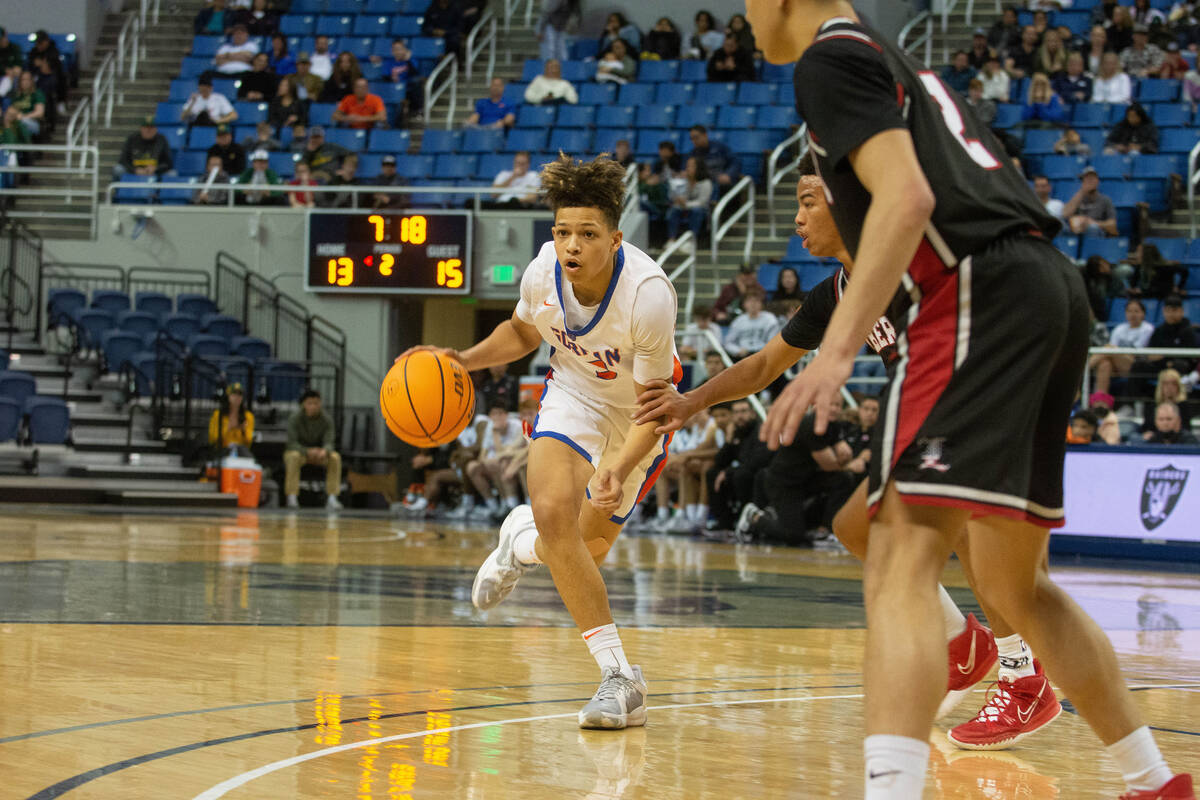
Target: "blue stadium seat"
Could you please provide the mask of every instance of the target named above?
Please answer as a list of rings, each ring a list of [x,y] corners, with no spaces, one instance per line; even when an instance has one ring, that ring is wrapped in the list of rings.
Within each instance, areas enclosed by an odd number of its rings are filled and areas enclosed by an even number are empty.
[[[531,58],[525,60],[523,66],[522,70],[521,81],[530,82],[543,73],[544,69],[544,60]]]
[[[512,155],[505,153],[481,155],[477,165],[475,178],[485,179],[490,183],[500,172],[511,169],[513,160]]]
[[[176,304],[177,312],[194,316],[199,320],[204,314],[219,313],[214,301],[206,295],[197,293],[182,293],[177,296]]]
[[[397,106],[403,104],[407,96],[407,87],[405,83],[400,82],[396,83],[385,81],[373,81],[370,85],[370,91],[379,96],[384,103],[389,106]]]
[[[836,265],[831,266],[823,262],[818,263],[808,263],[802,264],[796,267],[802,290],[807,291],[813,289],[816,285],[835,272],[837,268]]]
[[[431,155],[408,155],[402,154],[397,156],[397,172],[400,176],[410,180],[425,178],[432,173],[435,158]]]
[[[202,331],[207,334],[220,337],[227,340],[231,340],[235,337],[243,334],[241,322],[234,317],[217,313],[211,313],[201,316],[200,322]]]
[[[97,289],[92,291],[90,307],[105,310],[114,315],[124,311],[128,311],[131,307],[130,299],[127,293],[121,290]]]
[[[366,0],[364,8],[364,13],[371,14],[385,14],[390,15],[403,13],[405,8],[404,0]]]
[[[477,161],[476,155],[446,154],[436,155],[434,166],[433,178],[440,181],[448,181],[471,177],[474,173]]]
[[[325,0],[293,0],[289,7],[292,13],[319,14],[325,10]]]
[[[370,151],[378,153],[402,154],[408,151],[410,144],[410,132],[406,130],[393,130],[375,129],[370,132]]]
[[[129,359],[142,348],[143,337],[130,332],[112,328],[101,335],[101,349],[105,371],[109,373],[118,373]]]
[[[1082,239],[1080,249],[1079,258],[1085,261],[1093,255],[1098,255],[1115,264],[1125,258],[1129,251],[1129,239],[1123,236],[1119,237],[1097,237],[1087,236]]]
[[[314,33],[316,22],[316,17],[312,15],[293,14],[284,15],[280,18],[279,31],[286,36],[308,36]]]
[[[577,85],[586,81],[594,80],[597,70],[597,64],[593,61],[567,61],[562,63],[562,78],[573,84]]]
[[[778,143],[770,131],[748,130],[731,130],[726,133],[725,142],[735,154],[760,154],[764,151],[770,150]]]
[[[191,203],[192,197],[199,182],[199,178],[195,176],[181,176],[170,180],[174,182],[185,182],[192,185],[187,188],[161,188],[158,192],[158,203],[166,205],[186,205]]]
[[[799,124],[798,116],[793,106],[785,106],[767,105],[758,107],[756,124],[761,129],[788,129]]]
[[[231,350],[235,355],[252,360],[271,358],[271,347],[269,343],[260,338],[248,336],[238,336],[231,341]]]
[[[435,128],[427,128],[423,134],[420,150],[421,154],[432,154],[457,152],[460,147],[462,132]]]
[[[191,128],[188,139],[188,148],[194,150],[206,150],[215,144],[216,128],[209,126],[200,126]]]
[[[764,290],[773,291],[778,284],[779,275],[786,265],[781,263],[772,263],[768,262],[759,265],[757,273],[757,279],[759,284]]]
[[[224,356],[229,354],[229,343],[228,339],[215,335],[201,333],[192,335],[187,342],[187,346],[190,353],[195,356]]]
[[[369,36],[345,36],[338,39],[338,50],[350,52],[357,59],[364,62],[369,58],[373,51],[375,39]],[[378,73],[368,73],[365,69],[362,74],[370,80],[374,79]],[[367,69],[373,66],[368,64]]]
[[[544,129],[513,129],[508,133],[506,141],[506,150],[511,152],[524,150],[532,152],[539,152],[545,149],[548,131]]]
[[[588,38],[575,41],[570,44],[568,51],[568,57],[573,60],[595,59],[600,55],[599,50],[599,43],[597,40]]]
[[[1088,127],[1092,128],[1101,127],[1106,124],[1110,111],[1110,105],[1103,103],[1079,103],[1073,106],[1071,122],[1074,127]]]
[[[557,128],[588,128],[594,124],[596,111],[594,106],[586,105],[561,105],[558,109],[555,123]]]
[[[213,58],[224,41],[224,37],[215,35],[197,35],[193,37],[190,53],[193,56],[200,56]]]
[[[768,83],[785,84],[791,89],[795,67],[795,63],[791,63],[779,65],[768,62],[764,62],[762,70],[761,80]]]
[[[1169,177],[1175,169],[1170,155],[1142,154],[1132,159],[1132,178],[1137,179],[1164,179]]]
[[[87,302],[86,294],[78,289],[69,287],[49,288],[47,298],[47,306],[50,324],[58,324],[57,317],[64,315],[72,320],[76,311],[86,308]]]
[[[22,416],[22,406],[13,399],[9,397],[0,396],[0,442],[11,442],[16,440],[18,435]]]
[[[790,80],[786,83],[780,83],[776,85],[776,91],[775,104],[783,106],[795,107],[795,100],[794,87]]]
[[[240,101],[233,104],[238,116],[237,120],[239,124],[256,125],[260,122],[266,121],[268,112],[268,104],[263,102],[252,102]]]
[[[805,247],[803,243],[803,238],[797,235],[792,235],[788,241],[786,252],[784,257],[784,261],[790,263],[804,262],[813,260],[813,257]]]
[[[363,129],[343,128],[331,128],[326,130],[326,141],[343,147],[353,152],[360,152],[366,148],[368,131]]]
[[[556,128],[550,132],[548,149],[555,153],[561,151],[575,157],[581,157],[590,152],[590,146],[591,134],[588,130]]]
[[[149,204],[155,202],[157,193],[154,187],[156,180],[155,176],[150,176],[131,174],[124,174],[120,180],[125,183],[139,183],[145,185],[137,187],[118,187],[114,192],[114,202],[121,204],[125,203],[134,204]]]
[[[342,16],[325,15],[318,17],[314,31],[316,35],[324,35],[334,37],[350,35],[352,30],[353,17],[344,15]]]
[[[1149,108],[1150,117],[1160,129],[1188,127],[1191,123],[1192,114],[1191,107],[1174,103],[1158,103]]]
[[[1061,131],[1050,129],[1030,129],[1025,132],[1023,151],[1024,155],[1046,155],[1054,152],[1054,145],[1061,136]]]
[[[738,84],[733,82],[725,83],[712,83],[704,82],[697,85],[694,102],[704,105],[710,105],[720,107],[734,104]]]
[[[1143,78],[1139,80],[1136,90],[1136,98],[1140,103],[1174,102],[1179,99],[1181,82],[1176,79]]]
[[[640,63],[637,76],[639,82],[648,83],[658,83],[675,82],[678,77],[680,66],[678,61],[664,60],[657,61],[651,60],[645,60]]]
[[[775,90],[773,85],[767,83],[747,82],[740,83],[737,91],[736,104],[741,105],[752,105],[756,106],[771,105],[774,101]]]
[[[588,83],[578,87],[579,103],[583,105],[602,106],[616,102],[618,87],[615,83],[606,82],[604,83]],[[522,94],[518,96],[517,103],[522,102],[523,98],[524,86],[521,90]],[[508,99],[506,90],[505,100]]]
[[[1005,103],[1001,103],[996,106],[997,114],[992,126],[1001,129],[1006,129],[1011,128],[1018,124],[1021,120],[1022,109],[1020,105]]]
[[[219,369],[227,383],[239,382],[245,387],[251,385],[251,374],[254,359],[236,355],[228,357],[211,359],[212,364]]]
[[[699,83],[707,80],[707,65],[705,61],[701,60],[693,60],[689,59],[681,62],[678,77],[679,81],[684,82]]]
[[[1053,240],[1054,246],[1062,252],[1069,258],[1073,260],[1077,259],[1079,254],[1080,237],[1075,235],[1067,235],[1061,234]]]
[[[1132,160],[1129,156],[1117,154],[1100,154],[1092,157],[1091,162],[1101,180],[1119,180],[1129,175],[1132,168]]]
[[[595,123],[598,128],[628,128],[633,125],[636,111],[635,107],[631,105],[610,105],[599,107],[596,112]]]
[[[1200,139],[1200,129],[1192,128],[1171,128],[1160,131],[1160,144],[1159,149],[1160,153],[1189,153]]]
[[[183,78],[197,78],[213,68],[213,61],[210,57],[192,56],[185,56],[182,60],[178,77]]]
[[[617,102],[622,105],[637,106],[653,104],[657,86],[647,83],[627,83],[619,87]]]
[[[163,320],[162,330],[174,339],[184,343],[192,336],[201,332],[201,327],[199,319],[196,315],[185,313],[176,313],[166,315]]]
[[[725,129],[742,131],[751,129],[755,127],[758,109],[754,106],[725,106],[719,108],[716,126]]]
[[[294,176],[298,154],[294,154],[286,151],[278,151],[269,153],[268,158],[268,167],[276,172],[280,177],[289,179]]]
[[[146,333],[158,331],[160,324],[160,315],[144,311],[125,311],[117,314],[116,321],[117,326],[120,330],[132,333],[139,337],[139,343]]]
[[[464,153],[487,153],[496,152],[504,146],[504,134],[502,130],[486,129],[469,129],[463,132],[460,149]]]
[[[615,149],[616,141],[623,139],[633,143],[636,139],[636,132],[630,128],[599,128],[595,133],[592,144],[592,149],[596,152],[605,152],[612,153]]]
[[[180,123],[184,105],[184,102],[160,102],[156,104],[155,123],[160,126],[177,125]]]
[[[1194,298],[1184,299],[1184,317],[1191,321],[1200,319],[1200,298]]]
[[[358,0],[326,0],[325,7],[325,11],[330,14],[341,14],[354,15],[363,13],[363,4]]]
[[[444,39],[437,37],[418,37],[410,40],[410,47],[414,59],[420,60],[431,59],[440,59],[445,51],[445,44]]]
[[[363,153],[359,155],[358,168],[356,174],[360,177],[366,179],[373,179],[379,176],[381,171],[383,155],[378,153]]]
[[[356,16],[352,28],[352,35],[357,36],[386,37],[389,31],[390,21],[389,17],[384,15],[364,15]]]
[[[714,106],[691,105],[679,106],[675,120],[675,126],[686,129],[696,125],[702,125],[706,127],[714,127],[716,123],[717,110]]]
[[[633,142],[634,153],[638,158],[648,159],[657,156],[659,143],[665,140],[675,142],[677,150],[679,132],[662,129],[638,129],[636,138]]]
[[[421,18],[417,16],[407,15],[393,17],[390,32],[391,36],[398,37],[414,38],[421,35]]]
[[[664,105],[681,106],[692,103],[695,90],[695,85],[691,83],[682,83],[673,82],[656,84],[655,102]]]
[[[262,371],[265,376],[264,383],[270,403],[290,403],[297,402],[308,381],[308,375],[302,366],[284,362],[270,362],[262,366]]]
[[[1139,187],[1132,182],[1120,181],[1107,181],[1101,180],[1100,192],[1108,195],[1117,208],[1135,206],[1144,199]]]
[[[333,123],[332,115],[337,106],[333,103],[312,103],[309,108],[309,126],[317,126],[330,127]]]
[[[536,128],[547,129],[553,126],[556,113],[558,107],[551,105],[523,105],[518,109],[516,126],[522,128]],[[573,106],[562,106],[563,110]]]
[[[36,382],[32,375],[22,371],[6,370],[0,372],[0,396],[9,398],[16,402],[22,410],[28,397],[36,395]]]
[[[1179,237],[1147,237],[1143,240],[1145,244],[1152,244],[1156,246],[1163,258],[1173,261],[1183,261],[1186,257],[1188,247],[1188,243],[1187,239]]]
[[[144,312],[152,315],[159,321],[172,312],[173,308],[173,300],[164,293],[152,291],[146,291],[135,294],[135,309],[140,312]]]
[[[1078,177],[1086,162],[1082,156],[1060,155],[1046,155],[1042,160],[1041,172],[1052,181],[1063,179],[1072,179]]]
[[[1083,143],[1087,144],[1093,154],[1102,152],[1104,148],[1106,135],[1106,131],[1099,129],[1085,129],[1077,129]]]
[[[170,86],[167,100],[171,102],[186,103],[192,93],[197,90],[197,81],[188,79],[172,79]]]
[[[425,13],[431,4],[432,0],[406,0],[405,7],[405,13],[412,15],[421,15]]]
[[[664,129],[671,127],[675,114],[674,106],[643,105],[636,108],[634,125],[639,129],[658,128]]]
[[[28,398],[25,406],[29,419],[30,438],[33,444],[52,445],[60,445],[67,442],[70,430],[70,413],[67,405],[61,398],[36,396]]]
[[[156,354],[150,351],[143,351],[134,355],[130,360],[130,364],[135,384],[136,396],[145,397],[152,395],[154,391],[154,385],[157,375],[158,366]]]

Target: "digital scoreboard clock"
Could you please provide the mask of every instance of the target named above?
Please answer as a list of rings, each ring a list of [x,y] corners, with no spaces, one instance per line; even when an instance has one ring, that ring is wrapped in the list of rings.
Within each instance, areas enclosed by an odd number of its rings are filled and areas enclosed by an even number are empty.
[[[307,269],[306,288],[311,291],[346,293],[403,293],[468,295],[471,290],[471,212],[426,210],[405,213],[356,211],[309,211],[306,216]]]

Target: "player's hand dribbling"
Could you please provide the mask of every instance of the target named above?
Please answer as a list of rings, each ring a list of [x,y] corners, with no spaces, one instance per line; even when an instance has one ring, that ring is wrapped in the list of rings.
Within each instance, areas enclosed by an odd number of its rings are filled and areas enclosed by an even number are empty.
[[[614,514],[620,507],[623,494],[622,483],[615,473],[610,469],[603,468],[597,470],[589,482],[588,489],[591,503],[596,510],[607,516]]]
[[[445,348],[432,345],[418,345],[409,348],[394,359],[394,363],[399,361],[418,351],[429,351],[433,353],[451,358],[464,364],[461,354],[457,350],[450,348]]]
[[[826,431],[828,423],[832,420],[831,403],[852,373],[853,357],[848,360],[840,360],[826,354],[822,350],[797,378],[791,381],[773,404],[760,431],[760,438],[772,450],[792,444],[801,421],[809,408],[815,406],[814,434],[821,435]]]
[[[654,432],[660,435],[679,430],[699,409],[686,395],[679,393],[675,386],[665,381],[655,380],[646,383],[647,389],[636,399],[640,406],[633,423],[639,425],[656,420],[660,423]]]

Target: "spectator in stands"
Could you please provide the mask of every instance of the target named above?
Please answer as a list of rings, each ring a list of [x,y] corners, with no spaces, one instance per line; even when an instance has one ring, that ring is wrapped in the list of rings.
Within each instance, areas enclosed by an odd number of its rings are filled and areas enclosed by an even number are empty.
[[[634,25],[620,12],[612,12],[607,16],[604,28],[598,40],[597,52],[603,53],[618,39],[624,40],[635,52],[639,52],[641,45],[641,34],[638,28]]]
[[[1102,58],[1100,70],[1094,81],[1091,103],[1100,103],[1127,104],[1132,101],[1132,83],[1129,75],[1122,71],[1119,57],[1113,52],[1106,52]]]
[[[997,103],[1008,103],[1010,99],[1010,78],[1007,72],[1002,68],[998,56],[992,55],[985,63],[982,69],[976,77],[983,83],[982,98]]]
[[[860,476],[856,483],[864,477],[870,460],[870,441],[873,430],[878,421],[880,410],[880,399],[873,395],[864,395],[859,401],[858,407],[853,412],[844,431],[844,438],[851,450],[852,460],[846,465],[845,469]]]
[[[338,103],[353,92],[355,81],[363,77],[357,59],[348,51],[343,51],[337,56],[331,76],[326,80],[317,102],[328,103]]]
[[[710,379],[717,376],[727,368],[727,366],[719,351],[711,349],[706,351],[704,357],[705,375],[704,380]],[[719,329],[716,334],[720,335]]]
[[[407,185],[406,181],[397,172],[395,155],[388,154],[383,156],[381,163],[380,173],[374,180],[374,185],[382,187],[398,187]],[[396,209],[405,208],[409,205],[407,195],[400,193],[389,193],[381,192],[373,195],[373,210]]]
[[[282,185],[282,180],[276,172],[269,167],[269,153],[264,150],[256,150],[250,155],[251,166],[239,175],[237,182],[240,186],[251,186],[256,188],[235,194],[235,203],[239,205],[282,205],[285,201],[283,193],[266,187]]]
[[[331,180],[341,161],[349,152],[345,147],[332,143],[326,142],[324,128],[320,126],[312,126],[308,132],[308,138],[300,160],[310,167],[314,179],[327,182]]]
[[[238,99],[253,102],[262,102],[267,101],[274,97],[279,80],[275,74],[270,71],[269,56],[266,52],[259,52],[253,57],[250,70],[241,74],[237,95]]]
[[[181,112],[181,118],[191,126],[208,126],[232,123],[237,117],[237,113],[228,99],[224,95],[214,91],[211,77],[203,75],[198,79],[197,90],[190,95]]]
[[[1154,430],[1145,437],[1145,441],[1150,444],[1179,445],[1193,445],[1198,444],[1196,437],[1190,431],[1182,429],[1182,420],[1179,408],[1174,402],[1161,402],[1156,408],[1154,423]]]
[[[746,50],[739,47],[737,36],[731,32],[726,34],[722,47],[711,55],[707,65],[707,77],[709,82],[739,82],[755,80],[756,72],[752,50]]]
[[[319,96],[324,87],[324,79],[312,72],[311,56],[302,52],[296,62],[296,72],[295,81],[298,97],[307,103],[315,101]]]
[[[1148,346],[1149,340],[1153,333],[1153,326],[1145,321],[1145,307],[1141,300],[1132,298],[1127,301],[1125,309],[1126,322],[1118,325],[1113,329],[1107,346],[1117,348],[1144,348]],[[1134,355],[1114,354],[1097,354],[1090,357],[1090,368],[1095,374],[1094,390],[1098,392],[1109,393],[1112,376],[1124,377],[1129,375],[1135,360]]]
[[[519,399],[519,381],[515,375],[509,374],[507,365],[496,365],[489,368],[478,383],[477,394],[477,413],[481,413],[486,409],[499,406],[508,411],[517,411]]]
[[[734,14],[730,19],[725,33],[733,33],[737,38],[739,49],[744,50],[750,53],[754,53],[757,49],[755,38],[750,25],[743,14]]]
[[[256,123],[254,135],[246,137],[241,144],[244,150],[251,152],[257,150],[265,150],[269,152],[279,151],[283,149],[282,143],[273,136],[273,128],[268,121]]]
[[[295,165],[295,176],[287,183],[292,186],[299,186],[310,187],[319,185],[312,177],[311,170],[307,163],[300,162]],[[288,192],[290,208],[315,208],[315,193],[311,191],[303,192]]]
[[[658,158],[652,165],[652,171],[659,181],[666,182],[681,174],[683,167],[682,159],[677,150],[674,142],[670,140],[661,140],[658,145]]]
[[[1116,445],[1121,443],[1120,419],[1113,410],[1116,401],[1111,394],[1100,392],[1093,392],[1089,398],[1088,403],[1089,410],[1099,421],[1098,436],[1100,441],[1110,445]]]
[[[210,4],[201,9],[194,18],[193,27],[194,35],[224,35],[226,30],[232,25],[237,13],[226,9],[226,0],[211,0]]]
[[[1049,28],[1042,37],[1042,42],[1035,59],[1034,71],[1044,73],[1053,78],[1065,73],[1068,59],[1068,54],[1057,31]]]
[[[326,507],[332,511],[343,508],[336,497],[340,493],[341,479],[341,457],[334,447],[334,425],[329,416],[323,412],[320,392],[308,388],[301,397],[301,408],[289,418],[286,449],[284,455],[286,504],[288,508],[298,508],[299,483],[301,467],[306,463],[326,467]]]
[[[1151,6],[1150,0],[1135,0],[1130,11],[1135,25],[1143,25],[1150,29],[1155,29],[1166,24],[1167,20],[1166,15],[1161,11]]]
[[[214,63],[217,71],[223,74],[237,74],[250,70],[253,58],[258,52],[258,44],[249,38],[249,33],[244,25],[235,25],[231,32],[230,41],[223,44],[219,47],[214,58]]]
[[[1081,53],[1075,52],[1067,57],[1066,68],[1065,72],[1052,79],[1052,86],[1054,90],[1066,104],[1071,105],[1090,102],[1093,89],[1093,78],[1084,72],[1084,58]]]
[[[994,122],[997,114],[996,103],[983,97],[984,85],[978,78],[972,78],[968,85],[965,102],[981,123],[990,129],[994,127]]]
[[[733,359],[738,360],[761,350],[779,329],[778,317],[764,311],[765,293],[760,287],[755,286],[743,296],[743,313],[734,319],[730,325],[725,340],[725,348]]]
[[[278,32],[280,21],[280,16],[278,12],[268,7],[268,0],[252,0],[250,8],[240,10],[236,18],[238,23],[244,25],[252,36],[270,36]]]
[[[535,77],[525,89],[524,98],[526,102],[535,105],[546,105],[567,103],[572,104],[578,104],[578,96],[574,87],[567,81],[561,77],[561,63],[553,58],[545,62],[543,74]]]
[[[1106,29],[1101,25],[1094,25],[1090,30],[1088,44],[1081,52],[1085,60],[1085,71],[1092,75],[1099,75],[1104,54],[1113,50],[1108,46]]]
[[[47,100],[46,110],[47,132],[52,132],[55,127],[60,116],[64,115],[66,111],[65,105],[58,98],[63,95],[63,88],[60,82],[65,80],[65,75],[60,76],[60,72],[47,57],[39,55],[33,58],[33,66],[32,71],[36,87],[41,91]]]
[[[468,478],[485,503],[478,510],[489,515],[504,516],[520,503],[519,486],[515,476],[508,473],[508,466],[527,446],[522,424],[515,414],[510,414],[505,404],[500,401],[489,404],[487,413],[488,423],[483,436],[478,458],[469,462],[465,471]]]
[[[942,68],[942,82],[961,95],[967,95],[967,86],[970,85],[977,73],[975,68],[968,64],[966,50],[955,50],[954,55],[950,56],[950,62]]]
[[[311,72],[323,81],[327,81],[332,74],[334,65],[334,55],[329,49],[329,37],[324,35],[316,35],[314,42],[314,50],[309,56],[311,64]]]
[[[597,63],[596,81],[620,83],[625,84],[636,76],[637,62],[630,53],[628,44],[623,40],[617,39],[602,54]]]
[[[713,324],[711,308],[705,305],[697,305],[692,308],[691,324],[688,328],[678,334],[678,349],[680,358],[685,361],[693,361],[710,348],[711,344],[705,332],[712,331],[720,342],[722,332]]]
[[[1153,44],[1149,43],[1149,30],[1144,24],[1136,24],[1133,29],[1133,40],[1131,46],[1121,51],[1120,58],[1123,70],[1135,78],[1157,77],[1161,70],[1164,54],[1162,50]]]
[[[392,83],[403,84],[405,88],[404,112],[406,120],[411,114],[413,120],[419,121],[423,111],[423,99],[424,85],[419,72],[417,63],[412,57],[411,51],[403,40],[397,38],[392,41],[389,58],[380,60],[376,55],[370,60],[380,66],[382,79]]]
[[[727,325],[738,315],[742,313],[742,302],[746,293],[758,285],[756,271],[753,265],[747,263],[741,265],[738,273],[730,283],[723,287],[713,305],[713,317],[716,322],[723,325]]]
[[[294,154],[302,154],[306,149],[308,141],[308,134],[307,129],[304,123],[297,123],[291,127],[292,133],[292,139],[287,148],[288,152]]]
[[[716,455],[714,465],[709,471],[706,477],[709,487],[710,507],[717,529],[731,530],[741,507],[752,500],[755,475],[771,461],[772,453],[758,437],[759,421],[747,399],[733,402],[733,428],[725,444]]]
[[[688,36],[684,50],[684,54],[687,58],[707,60],[713,53],[723,45],[724,37],[724,31],[719,28],[715,19],[711,13],[705,10],[701,10],[694,16],[694,31]]]
[[[791,267],[783,267],[778,274],[776,287],[771,294],[771,302],[777,302],[792,299],[803,301],[806,296],[806,292],[802,291],[797,271]]]
[[[386,128],[387,112],[381,97],[369,92],[367,78],[359,77],[353,82],[353,93],[343,98],[333,113],[333,120],[355,129],[367,129],[378,126]]]
[[[1028,88],[1025,102],[1022,107],[1021,117],[1026,127],[1052,127],[1065,123],[1067,116],[1067,109],[1052,88],[1049,77],[1044,73],[1039,72],[1033,75]]]
[[[490,208],[533,208],[539,203],[540,175],[530,169],[532,155],[527,151],[520,151],[514,154],[512,168],[498,173],[493,181],[493,187],[499,190],[492,193],[494,199],[484,203]]]
[[[626,139],[619,139],[614,144],[614,151],[612,159],[623,167],[627,167],[634,163],[636,159],[629,141]]]
[[[210,419],[208,430],[208,438],[210,445],[219,450],[226,450],[232,448],[242,448],[249,451],[253,441],[255,420],[252,412],[245,408],[243,385],[235,382],[228,385],[221,399],[220,407],[214,410]]]
[[[1095,168],[1089,165],[1080,174],[1081,187],[1067,203],[1063,210],[1063,218],[1068,221],[1068,225],[1072,233],[1098,236],[1103,235],[1114,236],[1118,235],[1115,205],[1110,198],[1099,191],[1099,178]]]
[[[1106,25],[1112,18],[1115,10],[1118,4],[1118,0],[1102,0],[1092,9],[1091,22],[1094,25]]]
[[[1064,208],[1064,204],[1062,201],[1052,197],[1052,185],[1049,179],[1044,175],[1036,175],[1033,180],[1033,186],[1035,193],[1047,212],[1056,218],[1061,219]]]
[[[714,189],[718,194],[722,187],[729,187],[741,177],[740,164],[728,146],[724,142],[710,140],[707,129],[702,125],[695,125],[688,131],[693,148],[689,156],[697,156],[705,161],[709,175],[714,181]]]
[[[489,92],[488,97],[478,99],[475,103],[473,112],[467,119],[465,123],[466,127],[480,127],[501,130],[506,130],[514,125],[516,120],[516,108],[503,100],[506,83],[503,78],[493,77],[489,84]]]
[[[268,54],[270,70],[280,77],[296,73],[296,59],[290,54],[286,36],[280,33],[274,33],[271,37],[271,48]]]
[[[1067,436],[1067,444],[1087,445],[1095,443],[1099,426],[1099,421],[1095,414],[1086,409],[1080,409],[1072,416]]]
[[[644,38],[641,57],[645,59],[674,60],[680,58],[681,46],[681,36],[672,20],[668,17],[660,17],[652,30],[648,32]]]
[[[1039,9],[1032,12],[1032,25],[1036,31],[1039,44],[1049,27],[1049,20],[1048,15],[1045,10]]]
[[[268,108],[267,122],[279,136],[284,129],[306,124],[308,115],[308,103],[300,99],[297,92],[297,82],[294,75],[283,75],[279,80],[274,95],[271,99]]]
[[[540,44],[540,56],[545,61],[553,59],[560,62],[567,59],[567,36],[577,31],[581,14],[581,0],[542,0],[542,11],[536,27]]]
[[[995,21],[988,32],[987,43],[998,54],[1005,53],[1019,47],[1022,37],[1022,28],[1019,23],[1017,8],[1013,6],[1006,6],[1003,10],[1001,17]]]
[[[1181,80],[1191,68],[1190,63],[1181,55],[1178,42],[1171,41],[1167,44],[1166,50],[1159,74],[1159,78]]]
[[[113,168],[113,179],[118,180],[126,174],[163,176],[173,169],[171,151],[166,139],[158,130],[153,115],[147,115],[143,120],[138,132],[129,135],[123,145],[117,163]]]
[[[708,174],[707,167],[702,157],[693,153],[686,161],[683,181],[674,182],[668,187],[671,206],[667,214],[667,220],[669,240],[664,247],[670,247],[681,232],[682,227],[686,225],[693,235],[692,248],[698,242],[708,218],[709,206],[713,196],[713,183]]]
[[[1112,128],[1106,139],[1105,153],[1136,154],[1157,154],[1159,141],[1159,131],[1141,104],[1135,102],[1127,108],[1124,118]]]
[[[995,52],[988,46],[986,34],[983,28],[976,28],[973,33],[971,49],[968,52],[968,62],[971,67],[977,71],[982,70],[987,61],[995,55]]]
[[[1081,34],[1077,33],[1069,26],[1061,24],[1056,27],[1060,39],[1064,47],[1069,53],[1074,52],[1082,52],[1086,49],[1087,43]]]
[[[230,175],[240,175],[246,169],[247,163],[245,149],[233,140],[232,126],[226,124],[217,125],[215,142],[207,151],[208,157],[219,156],[225,169]]]
[[[18,89],[9,96],[10,105],[18,109],[20,122],[26,129],[31,139],[37,139],[45,123],[47,98],[37,86],[33,74],[23,70],[18,81]]]
[[[1083,277],[1093,318],[1101,321],[1099,326],[1104,327],[1103,320],[1107,319],[1109,306],[1112,300],[1123,295],[1127,288],[1125,283],[1108,260],[1098,255],[1088,257],[1083,270]],[[1103,331],[1107,342],[1107,328]],[[1126,267],[1132,275],[1132,268]]]
[[[216,155],[208,156],[203,184],[193,192],[190,203],[197,205],[207,205],[222,206],[228,204],[228,189],[215,187],[225,187],[230,181],[230,176],[225,170],[220,156]]]
[[[1013,79],[1019,79],[1030,75],[1034,71],[1036,58],[1038,51],[1038,42],[1036,29],[1031,25],[1027,25],[1022,30],[1021,40],[1017,46],[1006,51],[1005,68]]]
[[[425,12],[421,30],[424,36],[442,37],[445,41],[445,52],[449,54],[457,54],[459,50],[464,21],[463,12],[456,0],[434,0]]]
[[[1163,301],[1163,322],[1157,326],[1150,338],[1148,346],[1152,348],[1164,348],[1193,349],[1200,348],[1200,339],[1191,321],[1185,317],[1182,298],[1177,294],[1170,294]],[[1174,370],[1181,374],[1190,373],[1197,365],[1197,358],[1193,356],[1172,356],[1150,355],[1147,360],[1160,369]],[[1166,397],[1165,399],[1178,401],[1178,398]],[[1162,383],[1162,372],[1159,379],[1160,388]],[[1174,380],[1179,381],[1178,373]]]
[[[3,125],[0,129],[0,144],[29,144],[33,141],[27,129],[21,122],[19,109],[11,104],[3,113]],[[24,159],[19,158],[18,163],[25,163]]]
[[[1112,20],[1106,26],[1107,41],[1114,52],[1120,53],[1132,46],[1134,38],[1134,22],[1128,8],[1118,5],[1113,10]]]
[[[1190,430],[1195,410],[1194,403],[1187,399],[1187,388],[1184,384],[1180,372],[1175,369],[1168,368],[1160,371],[1157,376],[1153,405],[1151,405],[1142,426],[1143,438],[1148,437],[1155,429],[1154,412],[1160,404],[1165,402],[1176,403],[1181,419],[1181,429]]]
[[[359,156],[354,153],[348,153],[342,160],[340,166],[331,178],[326,182],[326,186],[356,186],[361,185],[361,181],[357,179],[357,169],[359,162]],[[358,194],[354,192],[338,192],[318,194],[317,205],[325,207],[346,208],[358,208]]]

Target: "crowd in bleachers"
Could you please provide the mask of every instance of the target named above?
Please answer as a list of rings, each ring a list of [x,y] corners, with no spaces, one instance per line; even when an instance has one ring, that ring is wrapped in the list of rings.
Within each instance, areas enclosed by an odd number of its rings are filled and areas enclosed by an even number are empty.
[[[0,26],[0,98],[4,111],[0,134],[0,144],[28,144],[48,141],[57,126],[65,122],[71,82],[77,79],[74,34],[51,34],[44,30],[29,34],[9,33],[6,28]],[[9,156],[8,161],[29,162],[29,154]]]

